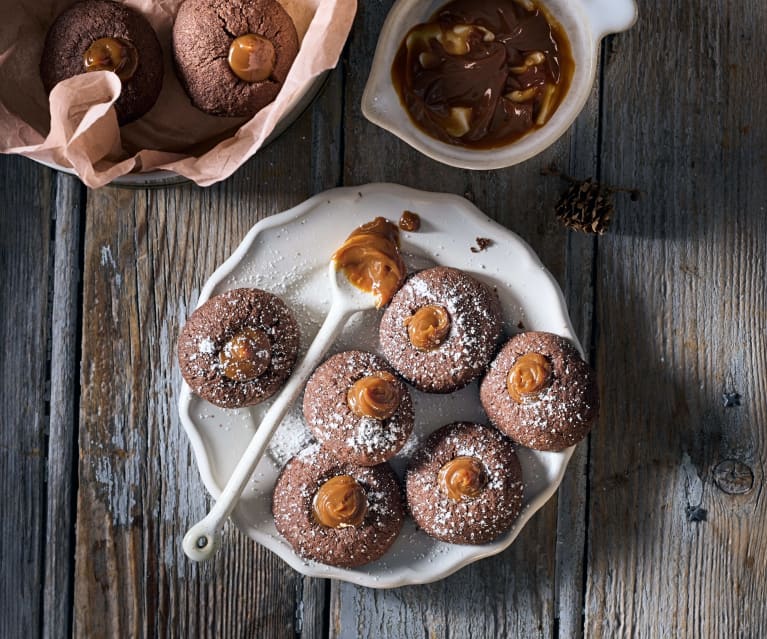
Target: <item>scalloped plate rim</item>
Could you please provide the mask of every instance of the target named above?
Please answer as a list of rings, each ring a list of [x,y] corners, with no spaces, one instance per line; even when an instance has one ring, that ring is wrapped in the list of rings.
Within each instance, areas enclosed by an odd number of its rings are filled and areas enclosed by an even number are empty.
[[[583,350],[573,330],[562,291],[554,278],[531,247],[517,234],[491,219],[473,204],[459,195],[425,191],[390,183],[371,183],[361,186],[339,187],[314,195],[296,206],[258,221],[247,233],[233,253],[216,269],[203,286],[198,299],[197,308],[209,299],[213,290],[229,276],[245,257],[263,231],[280,227],[312,213],[317,206],[335,200],[382,194],[403,199],[428,199],[431,203],[450,202],[474,218],[474,222],[495,235],[504,234],[504,242],[511,242],[528,258],[556,293],[558,318],[562,323],[564,336],[572,340],[582,355]],[[273,552],[294,569],[308,577],[333,578],[372,588],[388,588],[429,583],[442,579],[476,561],[499,553],[508,548],[528,521],[553,495],[559,487],[575,447],[556,453],[548,453],[559,458],[559,467],[543,491],[523,509],[511,530],[491,543],[477,546],[466,546],[473,551],[462,559],[427,574],[419,573],[406,569],[383,576],[373,576],[362,569],[344,569],[305,560],[293,552],[284,552],[284,547],[269,534],[250,531],[235,509],[231,517],[239,529],[255,541]],[[222,488],[214,478],[205,441],[189,414],[192,391],[183,381],[178,404],[180,419],[190,442],[203,484],[215,500],[220,495]]]

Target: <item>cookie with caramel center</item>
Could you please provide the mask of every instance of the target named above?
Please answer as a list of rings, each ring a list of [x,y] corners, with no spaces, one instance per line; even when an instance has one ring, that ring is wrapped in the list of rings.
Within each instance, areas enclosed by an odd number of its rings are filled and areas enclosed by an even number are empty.
[[[178,357],[182,376],[196,394],[216,405],[227,408],[255,405],[269,398],[281,388],[293,370],[299,346],[299,327],[290,310],[278,297],[266,291],[252,288],[241,288],[231,290],[210,299],[193,312],[182,329],[178,343]]]
[[[414,416],[412,400],[405,383],[400,380],[385,360],[371,353],[360,351],[346,351],[332,356],[317,368],[308,381],[304,392],[303,411],[307,425],[319,442],[342,460],[366,466],[378,464],[391,458],[403,447],[413,430]]]
[[[405,515],[399,483],[391,467],[385,463],[373,466],[362,466],[342,461],[315,443],[288,461],[277,479],[273,493],[272,510],[277,530],[301,557],[336,566],[353,567],[367,564],[383,556],[399,535]]]
[[[473,544],[488,543],[510,529],[521,509],[524,491],[521,468],[511,441],[494,428],[480,424],[461,422],[447,425],[432,433],[414,454],[406,474],[406,492],[409,510],[419,527],[430,536],[450,543]]]
[[[485,370],[495,351],[502,329],[501,305],[497,295],[469,273],[453,268],[440,266],[421,271],[409,278],[395,295],[385,311],[380,324],[379,339],[382,352],[393,368],[406,380],[421,391],[433,393],[447,393],[460,389],[479,377]]]
[[[57,17],[47,32],[40,64],[40,75],[46,92],[50,93],[57,83],[80,74],[96,71],[110,71],[116,73],[122,82],[121,94],[114,104],[119,124],[123,125],[140,117],[150,110],[158,98],[163,82],[163,58],[161,46],[151,25],[141,14],[126,5],[108,0],[83,0],[72,5]]]
[[[173,54],[178,76],[193,105],[211,115],[233,117],[251,117],[275,99],[285,80],[299,49],[298,35],[292,20],[280,3],[275,0],[186,0],[180,7],[173,28]]]
[[[563,337],[550,333],[530,331],[514,336],[504,345],[492,363],[480,386],[480,398],[483,408],[494,425],[514,440],[527,447],[547,451],[560,451],[581,441],[589,431],[598,414],[599,406],[599,395],[594,371],[581,357],[574,345]]]

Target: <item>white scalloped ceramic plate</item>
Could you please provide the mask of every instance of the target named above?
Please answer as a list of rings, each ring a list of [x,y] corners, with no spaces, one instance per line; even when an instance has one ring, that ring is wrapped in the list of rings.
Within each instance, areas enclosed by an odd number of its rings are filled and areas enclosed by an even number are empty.
[[[498,291],[503,307],[506,332],[515,333],[520,322],[528,329],[551,331],[576,342],[560,289],[529,246],[516,235],[493,221],[466,200],[458,196],[423,192],[391,184],[372,184],[360,187],[335,189],[318,195],[291,209],[255,224],[233,255],[211,276],[200,295],[199,304],[228,289],[244,286],[262,288],[277,294],[292,308],[302,328],[302,353],[314,337],[329,306],[330,296],[327,284],[327,264],[334,249],[359,225],[381,215],[396,222],[405,209],[419,213],[423,224],[418,232],[401,234],[402,249],[410,270],[440,263],[466,270]],[[271,512],[271,493],[282,462],[308,441],[299,411],[300,399],[281,425],[232,516],[237,526],[254,540],[272,550],[296,570],[308,576],[336,578],[365,586],[383,588],[436,581],[476,560],[499,553],[510,545],[524,525],[557,489],[573,449],[550,454],[521,448],[519,454],[525,479],[525,508],[512,530],[490,544],[475,546],[447,544],[429,538],[408,519],[396,543],[381,560],[356,569],[342,569],[307,561],[298,556],[276,531]],[[214,498],[218,497],[270,402],[250,409],[222,410],[195,396],[184,383],[179,404],[181,420],[190,439],[205,487]],[[428,395],[412,390],[417,415],[414,436],[392,463],[400,476],[416,443],[441,425],[458,420],[487,421],[480,406],[477,383],[451,395]],[[353,317],[331,352],[355,348],[377,351],[377,327],[381,311],[368,311]],[[492,239],[492,245],[478,253],[471,250],[479,236]]]

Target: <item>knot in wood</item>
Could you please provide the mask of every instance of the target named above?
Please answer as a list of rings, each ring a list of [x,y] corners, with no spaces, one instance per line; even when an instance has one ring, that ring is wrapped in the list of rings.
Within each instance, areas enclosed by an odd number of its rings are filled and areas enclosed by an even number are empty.
[[[719,489],[728,494],[744,494],[749,492],[753,488],[754,478],[754,474],[750,467],[743,463],[733,459],[728,459],[719,463],[714,469],[713,474],[714,480]]]

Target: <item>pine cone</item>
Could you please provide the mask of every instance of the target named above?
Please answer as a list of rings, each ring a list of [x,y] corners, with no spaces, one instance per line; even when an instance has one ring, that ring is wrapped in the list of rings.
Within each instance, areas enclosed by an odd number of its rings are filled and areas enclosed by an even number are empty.
[[[603,234],[607,229],[614,211],[613,190],[600,184],[590,178],[584,181],[574,181],[558,202],[555,209],[556,215],[567,227],[587,233]]]

